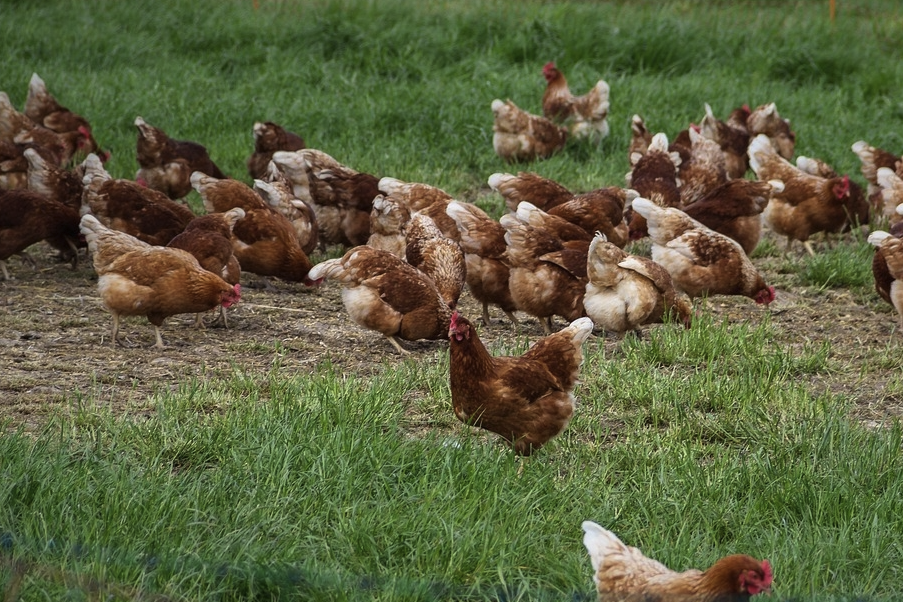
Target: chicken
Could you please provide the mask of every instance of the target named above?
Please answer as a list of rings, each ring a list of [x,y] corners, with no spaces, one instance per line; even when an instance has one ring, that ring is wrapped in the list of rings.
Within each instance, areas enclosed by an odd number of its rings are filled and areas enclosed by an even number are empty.
[[[592,235],[598,231],[606,236],[607,240],[618,247],[623,248],[629,240],[629,229],[624,217],[625,204],[638,196],[637,191],[613,186],[594,190],[574,196],[571,200],[547,209],[550,215],[560,217],[579,226]]]
[[[850,205],[856,201],[851,197],[849,176],[827,178],[803,172],[778,154],[767,136],[760,134],[750,142],[749,149],[750,164],[759,180],[781,180],[784,184],[783,191],[774,195],[763,214],[764,220],[776,234],[786,236],[788,240],[787,248],[788,252],[794,240],[801,241],[809,254],[814,256],[814,251],[808,240],[811,235],[818,232],[840,232],[850,225]]]
[[[757,594],[770,591],[773,579],[773,572],[768,560],[759,560],[744,554],[729,555],[718,560],[704,572],[693,568],[679,573],[646,556],[637,548],[625,545],[615,534],[591,521],[584,521],[581,526],[584,532],[583,542],[589,554],[599,602],[742,602]]]
[[[72,136],[63,136],[36,123],[24,114],[16,110],[5,92],[0,92],[0,140],[19,145],[33,145],[41,148],[52,154],[56,166],[63,166],[69,163],[76,149],[75,140]]]
[[[670,151],[667,136],[663,133],[658,133],[653,136],[645,155],[631,155],[632,168],[627,178],[629,185],[643,198],[649,199],[662,207],[678,207],[682,203],[677,178],[677,170],[682,161],[676,151]],[[647,236],[647,228],[644,218],[636,212],[628,211],[627,216],[630,240],[637,240]]]
[[[894,307],[898,314],[898,330],[903,331],[903,238],[903,221],[891,229],[890,233],[880,230],[872,232],[868,237],[868,242],[877,248],[872,267],[876,290],[880,296]]]
[[[716,294],[748,296],[760,304],[770,304],[775,298],[774,288],[765,284],[764,279],[749,259],[738,242],[706,227],[677,208],[662,208],[648,199],[638,198],[633,201],[633,208],[646,218],[652,243],[652,259],[664,267],[671,275],[676,286],[692,297]]]
[[[778,154],[789,161],[794,155],[796,136],[791,129],[789,120],[780,117],[774,102],[757,107],[750,112],[746,120],[747,130],[751,138],[763,133],[770,139]]]
[[[193,172],[198,171],[218,179],[223,179],[227,177],[211,159],[205,147],[197,142],[172,139],[162,130],[148,124],[140,115],[133,124],[138,128],[137,147],[137,159],[139,166],[135,179],[143,185],[163,193],[172,199],[180,199],[186,196],[192,189],[190,178]]]
[[[496,433],[508,442],[518,455],[530,455],[564,430],[573,416],[576,402],[574,392],[583,358],[582,345],[592,332],[593,324],[589,318],[579,318],[562,330],[539,340],[521,356],[492,356],[485,347],[472,324],[459,313],[455,311],[448,326],[450,387],[454,413],[463,423]]]
[[[365,245],[349,249],[343,257],[324,261],[314,266],[309,275],[313,279],[337,280],[343,284],[342,299],[347,312],[353,321],[364,328],[383,334],[400,354],[408,353],[400,344],[399,339],[412,341],[424,339],[432,340],[445,339],[449,333],[447,328],[452,311],[440,295],[432,279],[390,252],[372,248]]]
[[[532,114],[520,108],[511,100],[503,101],[496,99],[490,103],[494,117],[493,132],[493,147],[497,155],[508,163],[545,159],[560,151],[564,146],[568,138],[568,130],[543,117]]]
[[[700,124],[700,132],[705,136],[717,142],[724,153],[727,172],[728,177],[732,179],[741,178],[745,175],[749,167],[749,159],[747,153],[750,136],[746,122],[751,111],[747,105],[734,109],[726,121],[716,118],[710,105],[705,104],[706,115]]]
[[[457,228],[454,222],[445,212],[447,206],[454,198],[445,191],[429,184],[411,182],[407,182],[391,177],[384,177],[379,180],[379,189],[387,195],[390,200],[405,205],[412,214],[416,212],[430,217],[443,235],[453,240],[458,240],[459,236]]]
[[[683,207],[683,211],[690,217],[698,221],[709,228],[727,236],[738,242],[747,255],[751,254],[758,244],[761,237],[762,214],[774,193],[783,191],[783,183],[779,180],[773,180],[769,182],[755,181],[740,178],[728,181],[713,190],[701,199]]]
[[[879,188],[875,196],[875,200],[874,205],[878,205],[882,216],[888,218],[891,223],[899,222],[901,218],[897,208],[903,203],[903,179],[889,168],[882,167],[877,170],[877,180]]]
[[[545,231],[562,242],[575,241],[582,241],[589,242],[594,237],[591,233],[579,226],[561,217],[548,213],[525,201],[518,205],[515,215],[519,221]]]
[[[588,280],[584,300],[585,312],[598,327],[620,334],[636,330],[642,325],[664,321],[670,317],[689,327],[692,316],[692,306],[688,297],[676,289],[669,273],[661,266],[648,258],[630,255],[605,239],[604,235],[598,234],[592,241],[589,248],[587,267]]]
[[[24,114],[37,124],[71,139],[70,144],[81,154],[96,153],[103,163],[109,159],[110,153],[102,150],[93,136],[91,127],[87,119],[63,106],[51,95],[42,79],[35,72],[31,78],[24,108]]]
[[[466,282],[466,263],[464,253],[459,243],[444,236],[431,218],[422,214],[415,214],[407,225],[405,256],[407,262],[432,279],[440,295],[449,307],[455,309]]]
[[[232,230],[236,222],[245,216],[244,209],[237,207],[224,213],[212,213],[194,218],[186,227],[182,233],[174,237],[166,247],[184,250],[192,254],[203,268],[223,278],[228,284],[239,285],[241,272],[240,264],[234,254],[231,239]],[[226,307],[220,306],[220,320],[225,328],[229,328],[226,316]],[[203,326],[201,319],[202,314],[198,313],[195,326]]]
[[[490,304],[499,306],[513,324],[517,325],[518,321],[514,313],[516,309],[509,286],[510,271],[506,258],[505,229],[478,207],[472,204],[453,201],[446,206],[446,212],[455,222],[459,230],[460,242],[464,254],[466,267],[466,284],[472,296],[482,304],[482,317],[484,325],[490,325],[488,309]]]
[[[307,254],[302,250],[292,223],[285,217],[273,210],[247,185],[237,180],[213,178],[200,172],[193,172],[190,181],[201,197],[208,213],[225,212],[238,207],[244,210],[245,216],[237,221],[232,229],[232,241],[233,251],[243,271],[263,276],[273,276],[287,281],[302,282],[310,287],[316,285],[317,281],[308,277],[312,264]]]
[[[269,207],[285,217],[290,221],[303,251],[309,255],[318,247],[319,233],[315,214],[312,208],[306,203],[295,197],[292,186],[274,163],[270,162],[270,168],[266,175],[266,180],[254,180],[254,191],[267,203]]]
[[[240,285],[229,285],[219,276],[202,268],[195,257],[183,250],[149,245],[123,232],[106,228],[93,215],[87,214],[81,217],[80,229],[87,241],[98,277],[98,290],[104,306],[113,316],[111,336],[114,344],[123,344],[118,335],[121,316],[145,315],[154,327],[156,338],[155,348],[164,348],[159,328],[166,318],[173,315],[206,311],[219,306],[229,307],[240,300]]]
[[[521,202],[527,201],[541,209],[548,211],[553,207],[568,202],[574,198],[574,193],[559,183],[531,172],[520,172],[516,175],[505,173],[494,173],[489,177],[488,182],[490,188],[502,195],[509,210],[513,212]]]
[[[546,334],[552,333],[552,317],[558,315],[571,322],[585,315],[583,304],[586,283],[587,255],[588,243],[581,248],[568,248],[564,243],[541,228],[535,228],[521,222],[512,214],[501,217],[500,223],[506,229],[505,240],[508,246],[506,254],[510,268],[509,285],[512,298],[517,309],[538,318]]]
[[[859,184],[848,178],[849,192],[844,204],[848,219],[844,231],[848,230],[855,225],[868,225],[871,215],[871,207],[865,193]],[[842,177],[835,169],[820,159],[799,155],[796,159],[796,168],[803,172],[828,179]]]
[[[571,136],[578,138],[586,138],[598,142],[609,134],[609,125],[607,119],[610,107],[610,86],[603,80],[598,80],[591,90],[582,96],[575,96],[571,93],[564,75],[552,61],[543,66],[543,75],[547,83],[542,99],[543,116],[553,121],[566,124]]]
[[[181,233],[195,216],[189,208],[172,200],[164,194],[129,180],[112,178],[96,155],[92,153],[85,160],[84,188],[81,213],[91,213],[106,227],[129,234],[150,245],[165,246],[177,235]]]
[[[628,161],[636,153],[640,155],[645,154],[652,139],[653,134],[648,130],[644,120],[639,114],[633,114],[631,121],[631,139],[628,148]]]
[[[899,177],[903,177],[903,159],[899,156],[880,148],[871,145],[864,141],[858,141],[852,145],[853,152],[859,157],[861,164],[861,172],[868,183],[867,195],[872,196],[880,187],[878,180],[878,169],[887,168],[895,171]]]
[[[29,189],[70,208],[78,215],[80,211],[84,187],[80,174],[85,169],[81,165],[72,170],[63,169],[54,163],[52,156],[39,147],[25,148],[23,157],[27,163],[27,185]],[[77,267],[78,259],[77,250],[87,246],[77,234],[78,218],[71,223],[76,236],[50,236],[44,240],[59,252],[59,260],[70,262],[73,268]]]
[[[681,205],[685,206],[704,197],[714,189],[728,181],[725,157],[720,147],[717,143],[698,132],[696,126],[691,126],[687,131],[689,145],[687,158],[682,160],[678,168],[679,192]]]
[[[363,245],[370,236],[370,216],[373,200],[380,192],[378,186],[379,178],[368,173],[360,172],[340,163],[325,152],[315,149],[303,149],[294,152],[278,151],[273,154],[273,160],[292,183],[295,195],[313,208],[317,221],[321,246],[332,244],[350,246]]]
[[[366,245],[374,248],[388,251],[400,258],[404,258],[406,245],[406,233],[407,225],[411,218],[411,212],[405,204],[393,200],[385,195],[381,194],[374,198],[370,219],[371,227],[371,233]]]
[[[268,121],[266,122],[255,122],[253,127],[254,145],[254,151],[247,160],[248,173],[252,179],[264,179],[274,152],[279,151],[294,151],[306,148],[305,142],[301,136],[286,130],[276,123]]]
[[[77,255],[76,242],[79,236],[79,219],[78,210],[31,190],[19,189],[0,192],[0,267],[4,280],[11,280],[6,263],[7,259],[14,254],[21,254],[31,245],[47,239],[60,239],[71,248],[73,260],[71,267],[75,268]]]

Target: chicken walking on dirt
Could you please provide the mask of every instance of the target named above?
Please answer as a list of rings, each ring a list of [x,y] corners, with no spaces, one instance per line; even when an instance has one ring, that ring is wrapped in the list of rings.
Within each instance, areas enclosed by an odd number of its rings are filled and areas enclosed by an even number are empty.
[[[584,533],[583,541],[590,557],[599,602],[746,602],[752,596],[770,590],[773,579],[772,569],[768,560],[759,560],[744,554],[735,554],[721,558],[705,571],[690,569],[683,572],[673,571],[661,563],[644,555],[639,549],[625,544],[612,532],[591,521],[583,521],[582,526]]]
[[[448,333],[450,344],[450,388],[455,415],[464,423],[494,432],[510,443],[518,455],[529,455],[565,429],[574,413],[576,399],[573,393],[583,359],[582,345],[591,334],[594,325],[589,318],[580,318],[562,330],[539,340],[522,356],[492,356],[481,341],[473,325],[456,311],[451,318]]]

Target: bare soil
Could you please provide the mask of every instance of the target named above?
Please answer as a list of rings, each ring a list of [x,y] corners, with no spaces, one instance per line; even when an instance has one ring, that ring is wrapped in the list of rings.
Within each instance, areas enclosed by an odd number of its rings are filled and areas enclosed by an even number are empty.
[[[268,375],[277,361],[283,374],[306,374],[327,358],[339,369],[363,375],[376,373],[385,363],[404,361],[382,336],[353,324],[343,309],[339,284],[328,283],[316,289],[272,279],[267,287],[261,278],[247,274],[241,303],[229,310],[229,330],[221,327],[193,328],[194,315],[174,316],[161,328],[166,349],[153,349],[153,327],[143,318],[125,319],[121,330],[133,347],[112,346],[110,338],[111,317],[102,307],[96,289],[96,276],[83,251],[75,271],[54,258],[55,251],[42,243],[28,250],[38,263],[36,271],[16,256],[7,262],[14,280],[0,282],[0,423],[10,430],[38,431],[55,412],[68,412],[84,398],[107,404],[115,414],[145,415],[153,410],[152,394],[162,388],[176,388],[190,378],[229,378],[236,369],[251,377]],[[830,369],[810,379],[814,389],[848,396],[854,403],[853,417],[873,425],[903,414],[898,356],[901,334],[893,332],[897,316],[873,292],[869,295],[838,289],[818,290],[793,284],[799,279],[781,271],[786,262],[767,258],[755,261],[778,290],[777,300],[767,310],[744,298],[716,297],[707,300],[710,311],[732,321],[756,320],[768,310],[779,333],[777,343],[795,349],[826,343],[830,344]],[[447,344],[440,341],[404,342],[413,359],[433,357]],[[497,337],[514,331],[497,309],[489,328]],[[481,310],[465,291],[460,309],[475,318]],[[536,321],[526,317],[519,333],[537,337],[542,333]],[[216,316],[211,312],[204,319],[210,325]],[[608,338],[605,345],[617,346],[618,341]]]

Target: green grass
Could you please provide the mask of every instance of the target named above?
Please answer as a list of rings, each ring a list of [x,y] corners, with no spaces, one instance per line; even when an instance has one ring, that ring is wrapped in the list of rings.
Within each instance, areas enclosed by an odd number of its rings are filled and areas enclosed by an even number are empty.
[[[900,425],[872,431],[848,419],[845,399],[808,388],[807,379],[830,371],[829,348],[783,349],[770,322],[730,325],[703,314],[693,329],[656,328],[648,340],[628,340],[612,355],[597,341],[587,344],[577,415],[567,431],[530,460],[516,460],[499,442],[461,426],[450,412],[446,355],[386,368],[372,379],[339,373],[327,362],[306,377],[274,371],[263,377],[242,373],[161,387],[151,417],[112,416],[92,391],[73,396],[74,416],[55,418],[40,435],[0,435],[0,551],[26,561],[21,600],[94,599],[99,588],[119,599],[138,599],[137,590],[181,599],[528,600],[593,598],[589,561],[581,543],[580,521],[592,518],[671,567],[705,566],[721,555],[742,551],[769,558],[775,567],[777,596],[797,599],[894,598],[903,565],[903,464]],[[611,136],[598,147],[576,144],[531,168],[576,190],[624,182],[630,116],[640,112],[652,128],[672,134],[702,116],[705,101],[721,116],[739,104],[775,101],[798,133],[797,153],[820,157],[862,182],[850,145],[860,138],[886,148],[903,148],[901,8],[892,0],[841,3],[836,24],[827,23],[827,2],[561,2],[259,1],[143,3],[77,1],[3,4],[0,23],[6,59],[0,86],[21,107],[32,71],[40,74],[60,101],[90,118],[100,143],[114,152],[108,169],[117,177],[133,177],[136,114],[176,137],[203,142],[226,173],[244,179],[254,120],[273,119],[357,170],[434,184],[499,214],[502,201],[485,190],[489,173],[512,170],[492,153],[490,101],[500,96],[538,113],[543,63],[554,58],[579,92],[603,76],[612,86]],[[801,284],[867,290],[869,246],[859,240],[805,260]],[[527,342],[485,336],[497,352],[523,349]],[[767,243],[756,253],[779,258],[781,245]],[[15,584],[15,569],[0,564],[0,579]]]

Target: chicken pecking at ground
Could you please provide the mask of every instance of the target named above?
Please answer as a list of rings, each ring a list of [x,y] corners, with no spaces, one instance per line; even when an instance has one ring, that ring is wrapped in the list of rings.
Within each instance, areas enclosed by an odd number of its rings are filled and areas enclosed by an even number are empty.
[[[504,101],[496,99],[490,103],[494,118],[493,129],[493,147],[497,155],[508,163],[525,162],[548,158],[563,149],[569,135],[568,130],[543,117],[532,114],[522,109],[510,100]]]
[[[309,255],[317,248],[319,239],[319,229],[317,223],[316,216],[312,207],[295,196],[292,185],[274,163],[270,162],[264,178],[255,180],[253,190],[267,203],[269,207],[285,217],[290,221],[303,251]]]
[[[450,389],[455,416],[466,424],[488,430],[499,435],[508,442],[518,455],[530,455],[564,430],[573,416],[576,402],[574,392],[583,358],[582,345],[592,332],[593,324],[589,318],[579,318],[560,331],[540,339],[521,356],[492,356],[485,347],[472,324],[456,311],[448,324]]]
[[[767,136],[760,134],[750,142],[748,150],[751,166],[759,180],[781,180],[784,185],[783,191],[774,194],[763,214],[764,220],[776,234],[786,236],[788,252],[794,240],[801,241],[809,254],[815,255],[808,237],[819,232],[839,232],[849,227],[855,200],[852,196],[849,176],[824,177],[807,173],[801,170],[779,155]]]
[[[456,307],[466,281],[466,262],[464,253],[459,243],[444,236],[432,219],[420,213],[413,215],[406,229],[405,260],[410,264],[432,279],[442,298],[452,310]]]
[[[639,198],[633,201],[633,208],[642,214],[648,223],[649,235],[652,240],[652,259],[664,267],[671,275],[676,286],[692,297],[716,294],[748,296],[760,304],[770,304],[775,298],[774,288],[767,285],[738,242],[703,225],[676,208],[662,208],[647,199]]]
[[[877,248],[872,266],[876,292],[886,301],[892,305],[898,314],[898,330],[903,332],[903,238],[903,222],[899,222],[888,232],[879,230],[871,233],[868,237],[868,242]]]
[[[547,83],[542,99],[543,116],[555,122],[565,125],[573,138],[587,138],[597,143],[609,134],[609,125],[607,119],[610,107],[610,87],[602,78],[584,95],[576,96],[571,93],[565,76],[552,61],[543,66],[543,75]]]
[[[668,318],[680,322],[686,327],[690,326],[693,308],[688,297],[676,289],[670,274],[661,266],[649,258],[629,254],[606,240],[604,235],[598,234],[590,244],[587,263],[587,281],[584,305],[587,314],[599,328],[622,335],[629,331],[637,331],[641,325],[664,322]]]
[[[690,569],[683,572],[673,571],[661,563],[644,555],[639,549],[625,544],[612,532],[591,521],[583,521],[582,526],[584,533],[583,542],[588,552],[593,570],[593,579],[600,602],[743,602],[760,593],[770,591],[773,580],[773,572],[768,560],[758,560],[744,553],[726,556],[718,560],[705,571]]]
[[[364,328],[383,334],[400,354],[409,353],[400,344],[399,339],[412,341],[445,339],[448,334],[447,328],[452,311],[440,294],[432,279],[390,252],[362,245],[348,250],[343,257],[324,261],[314,266],[309,275],[313,279],[335,280],[343,284],[342,299],[346,310],[353,321]]]
[[[253,127],[254,151],[249,157],[246,163],[249,175],[253,179],[265,179],[274,151],[294,151],[306,148],[305,142],[301,136],[286,130],[282,126],[270,121],[265,122],[255,122]]]
[[[89,153],[95,153],[105,163],[109,158],[111,153],[102,150],[94,138],[90,124],[87,119],[63,106],[57,100],[48,90],[45,83],[35,72],[31,78],[24,108],[24,114],[36,123],[53,131],[69,139],[73,148],[83,156]]]
[[[93,216],[88,214],[81,217],[80,230],[86,239],[98,277],[98,291],[104,306],[113,316],[111,336],[114,344],[123,344],[118,335],[121,316],[145,316],[154,327],[156,339],[155,347],[164,348],[160,327],[166,318],[178,314],[208,311],[218,306],[229,307],[240,300],[240,285],[230,285],[219,276],[201,267],[196,258],[185,250],[149,245],[123,232],[106,228]]]
[[[137,159],[139,166],[135,179],[143,185],[161,192],[172,199],[180,199],[186,196],[192,189],[190,178],[193,172],[198,171],[221,180],[227,177],[211,159],[205,147],[197,142],[172,139],[162,130],[148,124],[142,117],[137,116],[134,123],[138,129],[137,146]]]

